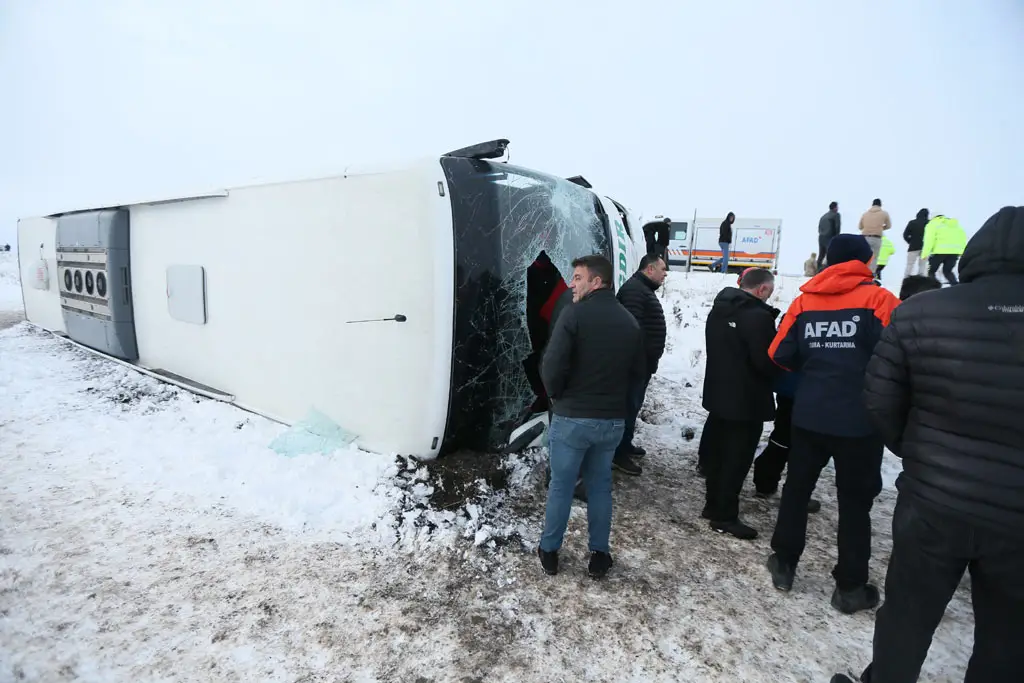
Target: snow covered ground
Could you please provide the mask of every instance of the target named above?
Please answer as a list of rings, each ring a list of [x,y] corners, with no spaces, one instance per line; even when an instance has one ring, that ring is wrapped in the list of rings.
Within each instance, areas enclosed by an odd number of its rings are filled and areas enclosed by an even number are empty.
[[[763,535],[751,544],[712,533],[700,519],[704,483],[693,473],[698,439],[685,440],[680,432],[702,425],[703,321],[716,291],[732,277],[673,273],[664,298],[671,344],[643,411],[638,440],[649,450],[643,478],[617,478],[613,547],[617,566],[606,581],[592,582],[585,574],[585,507],[575,508],[559,577],[543,576],[533,555],[544,501],[539,454],[511,458],[481,476],[469,505],[439,488],[436,469],[352,449],[325,456],[280,457],[266,447],[283,427],[222,404],[197,398],[115,365],[22,323],[0,330],[0,681],[578,681],[827,681],[836,670],[859,670],[869,660],[873,615],[841,616],[828,605],[837,517],[831,474],[818,487],[824,510],[810,520],[807,552],[792,595],[774,591],[763,565],[778,502],[745,498],[742,513]],[[961,681],[973,639],[969,592],[959,591],[935,639],[922,681]],[[890,483],[875,507],[873,578],[881,583],[890,546],[889,524],[895,496]],[[11,322],[21,317],[13,255],[0,255],[0,315]],[[796,295],[800,279],[783,279],[776,304],[782,307]],[[900,467],[892,458],[886,464],[889,483]]]

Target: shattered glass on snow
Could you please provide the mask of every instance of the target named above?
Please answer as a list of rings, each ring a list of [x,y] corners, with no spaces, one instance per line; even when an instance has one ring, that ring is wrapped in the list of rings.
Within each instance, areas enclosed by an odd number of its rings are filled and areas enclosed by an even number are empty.
[[[504,164],[460,158],[445,158],[441,161],[448,179],[453,211],[456,270],[456,314],[452,393],[445,450],[464,448],[482,450],[500,447],[538,398],[526,368],[539,359],[527,323],[527,270],[544,252],[563,279],[570,277],[572,259],[592,253],[611,254],[607,220],[594,194],[570,181]]]

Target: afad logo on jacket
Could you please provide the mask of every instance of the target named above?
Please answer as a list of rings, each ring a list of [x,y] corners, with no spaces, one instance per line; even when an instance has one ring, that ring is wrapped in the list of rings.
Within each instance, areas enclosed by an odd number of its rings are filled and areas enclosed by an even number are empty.
[[[861,319],[859,315],[853,315],[850,320],[836,321],[825,321],[809,322],[805,324],[804,337],[809,340],[807,345],[811,348],[837,349],[842,348],[856,348],[856,344],[853,338],[858,334],[858,324]]]

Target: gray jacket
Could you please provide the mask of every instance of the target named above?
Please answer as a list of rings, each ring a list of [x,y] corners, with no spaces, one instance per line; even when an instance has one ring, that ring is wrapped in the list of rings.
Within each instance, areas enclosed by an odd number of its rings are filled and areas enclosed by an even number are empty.
[[[830,239],[841,233],[841,216],[838,212],[830,210],[823,215],[820,219],[818,229],[820,238]]]

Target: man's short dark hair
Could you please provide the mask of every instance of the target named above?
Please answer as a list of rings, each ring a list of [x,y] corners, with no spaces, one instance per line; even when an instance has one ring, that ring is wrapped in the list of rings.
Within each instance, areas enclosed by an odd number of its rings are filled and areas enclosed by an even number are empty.
[[[657,263],[659,261],[665,261],[664,257],[659,253],[649,253],[642,257],[639,264],[639,270],[644,271],[650,266]]]
[[[598,254],[593,254],[577,258],[571,264],[573,268],[582,267],[586,268],[590,273],[592,277],[600,277],[604,286],[609,287],[613,284],[614,270],[612,264],[605,256]]]
[[[880,198],[876,198],[872,201],[873,206],[877,206],[881,207],[882,206],[882,202]]]
[[[928,276],[915,275],[906,277],[902,283],[899,298],[905,300],[915,295],[923,292],[942,288],[941,284],[936,278]]]
[[[756,267],[750,268],[743,274],[739,284],[742,289],[747,289],[751,290],[774,281],[775,277],[771,271],[765,268]]]
[[[834,201],[829,204],[829,210],[833,211],[837,209],[839,203]]]

